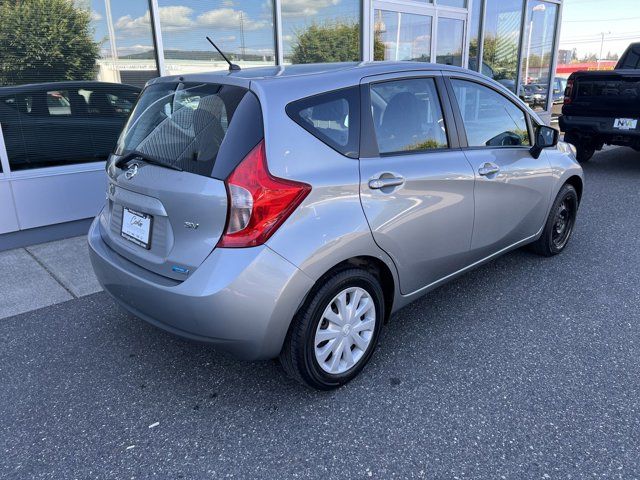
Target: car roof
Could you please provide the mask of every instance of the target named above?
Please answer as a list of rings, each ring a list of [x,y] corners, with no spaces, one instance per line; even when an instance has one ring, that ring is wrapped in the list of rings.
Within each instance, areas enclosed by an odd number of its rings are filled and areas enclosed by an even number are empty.
[[[168,76],[152,80],[151,83],[159,82],[192,81],[205,81],[231,83],[240,85],[252,82],[270,81],[285,78],[331,75],[339,75],[359,77],[406,71],[445,71],[462,72],[481,75],[475,72],[454,66],[412,61],[376,61],[374,62],[343,62],[304,64],[247,68],[243,70],[225,71],[217,71]]]

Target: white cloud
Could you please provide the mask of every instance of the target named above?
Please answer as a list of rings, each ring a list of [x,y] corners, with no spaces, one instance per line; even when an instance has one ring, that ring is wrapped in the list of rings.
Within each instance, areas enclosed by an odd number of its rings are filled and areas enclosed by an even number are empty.
[[[98,12],[94,10],[91,10],[90,15],[90,20],[96,22],[102,20],[102,15]]]
[[[321,9],[331,6],[339,5],[340,0],[287,0],[282,2],[282,15],[289,17],[299,17],[310,16],[318,14]]]
[[[159,8],[160,21],[162,30],[166,32],[170,31],[183,30],[194,27],[238,29],[242,20],[244,31],[257,30],[269,26],[269,22],[262,20],[254,20],[244,11],[231,8],[221,8],[207,11],[193,18],[194,9],[184,6],[168,6]],[[119,18],[115,23],[115,28],[125,34],[134,35],[150,32],[150,15],[148,10],[144,15],[134,18],[128,15]]]
[[[234,5],[234,1],[232,0],[223,0],[222,3],[223,6],[226,7],[233,7]]]
[[[196,21],[198,25],[215,28],[239,28],[242,20],[244,30],[255,30],[263,28],[269,24],[265,21],[259,20],[252,20],[244,11],[231,8],[220,8],[205,12],[197,17]]]
[[[194,23],[190,17],[193,12],[191,8],[184,6],[168,6],[159,8],[159,13],[161,25],[164,31],[172,31],[184,29],[191,27]],[[116,21],[115,26],[116,29],[134,34],[139,33],[147,33],[150,29],[150,15],[148,10],[143,16],[133,18],[129,15],[121,17]]]

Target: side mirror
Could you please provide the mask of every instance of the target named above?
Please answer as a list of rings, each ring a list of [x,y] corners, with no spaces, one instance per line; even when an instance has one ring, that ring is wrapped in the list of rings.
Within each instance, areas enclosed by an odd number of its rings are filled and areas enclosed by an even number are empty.
[[[555,129],[544,125],[536,127],[535,138],[535,142],[530,151],[532,157],[538,159],[543,149],[556,146],[559,138],[559,132]]]

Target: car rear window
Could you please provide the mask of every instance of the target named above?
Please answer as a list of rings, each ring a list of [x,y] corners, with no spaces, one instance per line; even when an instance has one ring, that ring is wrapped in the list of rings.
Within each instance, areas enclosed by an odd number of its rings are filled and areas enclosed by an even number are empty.
[[[359,128],[359,87],[351,87],[344,89],[336,90],[306,98],[291,103],[285,108],[288,116],[310,133],[327,145],[342,154],[352,158],[358,158]]]
[[[129,119],[119,139],[115,153],[119,156],[137,152],[179,167],[188,172],[211,176],[218,153],[230,127],[235,111],[248,90],[239,86],[204,83],[166,83],[162,82],[151,85],[144,90]]]

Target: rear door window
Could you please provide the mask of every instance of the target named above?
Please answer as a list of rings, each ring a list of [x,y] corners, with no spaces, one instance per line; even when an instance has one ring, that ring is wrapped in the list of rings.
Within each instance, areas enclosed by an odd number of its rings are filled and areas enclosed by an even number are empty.
[[[247,90],[238,86],[203,83],[167,83],[161,82],[150,86],[144,91],[133,111],[118,142],[115,154],[122,155],[137,152],[179,167],[188,172],[210,176],[220,148],[229,128],[234,113]]]
[[[358,157],[359,129],[359,87],[352,87],[345,89],[341,89],[310,97],[291,103],[285,108],[289,117],[318,139],[343,155],[354,158]]]
[[[388,154],[423,151],[448,147],[447,133],[442,111],[434,80],[430,78],[418,78],[382,82],[371,85],[371,109],[380,155]]]

